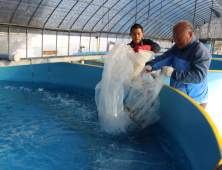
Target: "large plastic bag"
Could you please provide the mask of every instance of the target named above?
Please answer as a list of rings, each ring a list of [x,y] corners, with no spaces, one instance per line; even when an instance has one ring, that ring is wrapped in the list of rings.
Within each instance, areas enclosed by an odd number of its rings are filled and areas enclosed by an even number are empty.
[[[130,88],[129,93],[126,99],[125,106],[127,112],[126,113],[137,125],[144,128],[145,127],[154,123],[159,120],[158,110],[159,106],[159,100],[158,95],[166,79],[166,78],[161,72],[161,70],[158,70],[150,73],[144,73],[141,78],[141,76],[139,76],[133,81],[131,85],[131,90]]]
[[[163,84],[164,80],[160,70],[153,73],[145,73],[142,79],[140,73],[146,62],[154,58],[154,53],[152,52],[142,50],[138,53],[136,53],[124,43],[116,43],[110,52],[106,55],[104,68],[102,76],[102,80],[97,84],[95,91],[95,98],[97,106],[99,118],[101,124],[104,129],[108,132],[114,133],[125,132],[129,131],[134,130],[140,127],[144,127],[151,124],[155,122],[159,119],[157,112],[159,104],[156,99]],[[149,82],[144,81],[148,80]]]

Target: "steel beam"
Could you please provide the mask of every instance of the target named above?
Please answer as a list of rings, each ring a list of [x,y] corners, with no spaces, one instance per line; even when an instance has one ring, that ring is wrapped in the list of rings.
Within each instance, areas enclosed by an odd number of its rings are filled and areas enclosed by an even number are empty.
[[[12,15],[11,20],[10,18],[10,23],[11,23],[15,15],[15,14],[17,11],[22,1],[23,0],[20,0],[20,1],[15,10],[13,14]]]
[[[28,22],[28,26],[29,25],[35,14],[41,5],[44,0],[41,0],[41,1],[35,11],[31,17]]]
[[[46,25],[48,21],[51,17],[55,11],[61,3],[63,0],[60,0],[60,1],[54,9],[50,15],[47,19],[43,26],[44,28],[45,26]]]

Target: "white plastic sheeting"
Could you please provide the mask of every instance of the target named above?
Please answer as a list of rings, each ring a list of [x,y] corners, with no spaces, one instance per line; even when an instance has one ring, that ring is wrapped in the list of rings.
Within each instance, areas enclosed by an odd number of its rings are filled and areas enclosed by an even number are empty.
[[[155,72],[149,73],[145,73],[141,78],[141,71],[144,66],[146,62],[154,58],[154,53],[152,52],[140,50],[140,53],[135,53],[130,47],[123,43],[116,43],[112,50],[106,55],[106,60],[102,76],[102,80],[97,84],[96,89],[96,93],[95,97],[101,125],[108,132],[115,133],[131,131],[141,127],[144,127],[156,122],[159,118],[158,113],[158,109],[159,103],[156,99],[161,89],[166,77],[162,75],[160,70]]]

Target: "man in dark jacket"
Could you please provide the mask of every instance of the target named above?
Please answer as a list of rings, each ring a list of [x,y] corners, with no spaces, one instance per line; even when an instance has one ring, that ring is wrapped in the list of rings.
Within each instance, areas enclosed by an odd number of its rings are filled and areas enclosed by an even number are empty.
[[[156,43],[153,41],[149,39],[142,39],[144,34],[143,31],[143,29],[141,25],[139,24],[135,24],[131,27],[130,31],[130,35],[132,38],[132,39],[131,43],[127,44],[130,45],[133,49],[134,47],[134,50],[137,54],[139,51],[139,49],[150,51],[154,51],[152,52],[157,53],[160,51],[160,46]]]
[[[150,71],[157,70],[163,68],[163,72],[165,76],[170,77],[170,85],[188,95],[205,109],[206,105],[207,105],[208,93],[207,76],[211,61],[211,55],[209,50],[194,36],[192,24],[187,21],[180,21],[174,26],[173,31],[173,36],[175,43],[170,49],[160,56],[159,56],[152,60],[147,62],[142,72],[146,71]]]

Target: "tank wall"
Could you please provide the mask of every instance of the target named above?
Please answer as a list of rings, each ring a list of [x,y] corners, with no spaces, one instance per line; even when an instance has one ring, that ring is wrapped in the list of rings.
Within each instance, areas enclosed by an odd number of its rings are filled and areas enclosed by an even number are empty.
[[[103,68],[99,67],[93,67],[88,65],[84,65],[67,63],[50,63],[49,65],[47,64],[32,65],[32,67],[29,65],[24,66],[4,67],[0,68],[0,80],[15,81],[33,82],[43,82],[61,85],[64,86],[74,86],[86,88],[92,90],[94,90],[97,83],[101,80],[102,72]]]
[[[221,155],[221,139],[218,135],[219,133],[212,121],[205,111],[197,106],[192,100],[181,94],[171,87],[165,85],[160,93],[160,98],[161,102],[160,111],[161,117],[160,122],[173,137],[178,141],[185,152],[194,170],[200,169],[205,170],[214,169]],[[92,90],[94,90],[97,83],[101,80],[103,68],[101,67],[94,67],[89,65],[85,65],[66,63],[52,63],[48,64],[33,65],[31,70],[31,66],[4,67],[0,68],[0,80],[32,82],[32,69],[34,73],[33,82],[42,82],[51,83],[64,86],[74,86],[86,88]],[[51,69],[50,74],[49,73],[50,67]],[[49,81],[49,74],[51,76]]]
[[[209,116],[197,103],[197,106],[192,99],[187,96],[187,97],[171,87],[167,86],[164,86],[160,94],[161,105],[160,108],[161,117],[160,121],[163,126],[175,137],[180,144],[184,150],[187,155],[190,162],[194,170],[199,169],[205,170],[214,169],[221,156],[221,140],[219,132]]]

